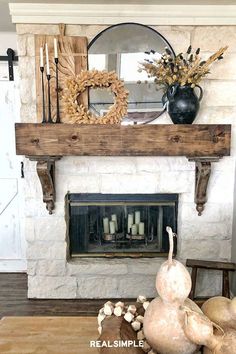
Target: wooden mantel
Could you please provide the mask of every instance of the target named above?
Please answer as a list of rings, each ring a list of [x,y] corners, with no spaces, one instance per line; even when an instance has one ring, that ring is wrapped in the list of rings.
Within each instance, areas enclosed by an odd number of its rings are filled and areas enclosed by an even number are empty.
[[[199,157],[216,157],[230,155],[230,139],[231,125],[135,125],[131,126],[107,125],[89,125],[67,124],[32,124],[16,123],[16,151],[18,155],[49,156],[153,156],[176,156]]]
[[[58,124],[44,124],[16,123],[16,151],[17,155],[25,155],[31,159],[37,161],[37,170],[41,183],[43,191],[43,198],[51,214],[54,207],[55,196],[54,175],[55,161],[64,156],[185,156],[191,161],[196,161],[195,201],[199,215],[203,212],[206,196],[207,187],[211,171],[211,163],[218,161],[221,157],[230,155],[231,135],[231,125],[139,125],[129,126]]]

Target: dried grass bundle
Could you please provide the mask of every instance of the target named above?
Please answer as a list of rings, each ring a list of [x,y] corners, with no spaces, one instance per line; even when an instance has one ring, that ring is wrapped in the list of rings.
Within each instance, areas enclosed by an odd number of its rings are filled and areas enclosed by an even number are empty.
[[[142,63],[139,71],[145,71],[148,73],[148,77],[155,77],[154,82],[159,85],[164,86],[169,86],[175,84],[180,84],[181,86],[188,85],[195,87],[206,75],[210,73],[210,67],[215,61],[223,59],[223,53],[227,50],[228,46],[221,48],[215,53],[209,57],[206,61],[201,60],[200,55],[200,47],[194,52],[192,52],[192,48],[190,45],[186,53],[180,53],[174,58],[171,52],[167,47],[159,60],[148,60]],[[156,52],[152,51],[148,54],[154,53]]]

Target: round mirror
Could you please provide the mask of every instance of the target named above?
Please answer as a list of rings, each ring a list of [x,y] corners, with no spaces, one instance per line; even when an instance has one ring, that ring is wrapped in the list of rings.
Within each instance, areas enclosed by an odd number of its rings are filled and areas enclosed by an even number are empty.
[[[115,71],[120,79],[124,80],[126,89],[129,91],[128,104],[128,113],[124,120],[124,124],[131,122],[142,123],[154,120],[164,111],[162,100],[163,90],[154,83],[154,78],[148,78],[146,71],[139,72],[140,62],[150,59],[159,59],[167,46],[175,56],[173,49],[164,37],[159,33],[150,27],[139,24],[131,23],[124,23],[116,25],[110,27],[98,34],[90,43],[88,47],[88,66],[89,70],[95,69],[100,70]],[[89,95],[89,108],[92,113],[101,116],[105,114],[112,103],[113,105],[113,99],[107,90],[90,90]]]

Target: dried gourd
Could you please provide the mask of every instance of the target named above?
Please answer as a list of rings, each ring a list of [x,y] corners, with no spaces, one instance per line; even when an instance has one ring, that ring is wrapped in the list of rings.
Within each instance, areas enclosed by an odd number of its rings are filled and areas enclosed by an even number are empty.
[[[191,289],[191,278],[188,271],[180,262],[172,259],[173,251],[173,235],[171,227],[167,227],[167,231],[169,235],[170,248],[169,253],[168,260],[162,264],[156,278],[156,288],[160,297],[155,298],[149,305],[144,316],[144,333],[147,340],[151,347],[156,350],[161,354],[192,354],[197,350],[198,345],[192,342],[187,336],[184,331],[184,323],[186,316],[183,307],[184,303],[187,308],[191,304],[192,308],[196,306],[190,299],[185,303]]]
[[[203,304],[202,309],[203,313],[212,321],[219,325],[220,326],[225,330],[230,329],[228,328],[235,329],[236,331],[236,297],[235,297],[231,300],[227,298],[221,296],[217,296],[209,299]]]
[[[195,343],[204,345],[204,354],[236,354],[236,331],[231,329],[226,332],[217,325],[215,324],[204,315],[195,312],[185,308],[186,314],[186,318],[184,328],[186,335]]]

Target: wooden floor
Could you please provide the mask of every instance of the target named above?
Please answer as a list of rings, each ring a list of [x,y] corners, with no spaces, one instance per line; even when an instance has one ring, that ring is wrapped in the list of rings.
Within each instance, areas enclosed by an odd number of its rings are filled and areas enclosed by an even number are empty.
[[[36,300],[31,300],[27,299],[27,275],[20,273],[0,273],[0,318],[7,316],[96,316],[99,310],[107,299],[97,300]],[[134,300],[130,299],[126,302],[134,302]]]
[[[41,354],[94,354],[98,353],[97,348],[91,347],[91,341],[96,341],[99,336],[97,329],[97,322],[95,317],[47,317],[4,317],[0,322],[0,354],[30,354],[34,353]]]

